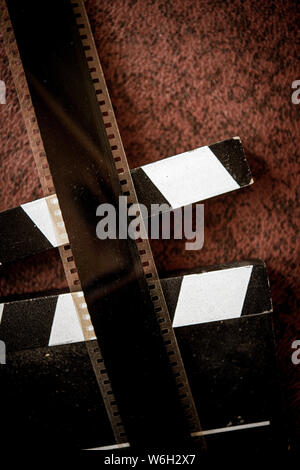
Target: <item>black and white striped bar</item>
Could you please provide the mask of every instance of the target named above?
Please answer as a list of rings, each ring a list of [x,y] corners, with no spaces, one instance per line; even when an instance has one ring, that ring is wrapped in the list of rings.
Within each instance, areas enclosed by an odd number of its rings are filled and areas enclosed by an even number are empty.
[[[82,292],[77,292],[52,296],[42,297],[32,299],[0,304],[0,337],[5,343],[9,351],[16,351],[28,349],[60,345],[85,341],[84,336],[74,300],[75,295],[83,298],[83,306],[86,307]],[[94,336],[90,339],[97,339]]]
[[[240,138],[236,137],[223,141],[151,163],[136,169],[131,172],[139,202],[145,204],[149,211],[151,204],[167,204],[175,209],[208,199],[250,185],[253,181]],[[155,214],[152,207],[152,216]]]
[[[244,315],[253,315],[272,311],[272,306],[266,268],[261,260],[224,265],[208,270],[161,280],[164,293],[174,328],[190,325],[238,318]],[[76,307],[86,308],[83,292],[76,292],[30,299],[0,304],[0,339],[5,340],[8,350],[12,351],[80,342],[84,339]]]
[[[51,248],[60,246],[68,243],[68,237],[67,235],[56,195],[53,195],[24,204],[19,207],[0,213],[0,264],[4,264]]]
[[[233,263],[201,270],[188,274],[161,280],[164,293],[174,328],[182,326],[239,318],[243,315],[251,315],[272,312],[272,307],[266,265],[260,260]]]
[[[131,171],[139,202],[143,204],[149,209],[151,204],[162,204],[166,203],[174,209],[207,199],[251,184],[252,179],[240,139],[234,138],[158,161]],[[16,208],[0,213],[0,263],[4,264],[55,247],[68,243],[68,238],[61,215],[57,197],[55,195],[33,201]],[[151,214],[155,216],[155,211],[152,207]],[[97,222],[95,218],[95,228]]]
[[[265,264],[258,260],[254,262],[236,263],[216,269],[162,280],[162,285],[170,313],[181,353],[201,420],[203,430],[201,434],[205,436],[209,451],[219,451],[230,454],[238,448],[240,452],[267,453],[276,447],[284,453],[285,445],[284,428],[282,422],[282,405],[277,370],[275,349],[271,315],[272,309],[268,279]]]

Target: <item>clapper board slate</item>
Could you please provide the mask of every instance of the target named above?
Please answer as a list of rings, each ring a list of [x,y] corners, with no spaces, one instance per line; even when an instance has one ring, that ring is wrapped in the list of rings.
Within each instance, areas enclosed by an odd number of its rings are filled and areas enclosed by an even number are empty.
[[[131,171],[139,203],[144,205],[150,210],[151,204],[168,204],[172,210],[244,187],[252,183],[252,177],[240,139],[236,137],[215,144],[161,160]],[[55,247],[69,243],[68,237],[58,205],[56,194],[26,203],[18,207],[0,213],[0,237],[3,242],[0,247],[0,264],[4,264]],[[155,211],[152,210],[151,215],[156,215]],[[186,176],[182,182],[182,174]]]
[[[30,142],[45,197],[0,215],[9,227],[15,227],[22,219],[28,242],[21,239],[20,250],[15,249],[21,238],[2,233],[9,245],[0,262],[5,263],[55,246],[59,247],[71,293],[44,298],[1,304],[1,336],[7,343],[7,365],[0,369],[3,396],[1,412],[6,431],[2,439],[4,446],[32,446],[32,442],[46,449],[128,448],[137,449],[192,448],[202,453],[233,449],[237,443],[244,452],[268,450],[269,442],[281,448],[281,429],[275,408],[281,408],[277,391],[270,309],[264,310],[269,298],[264,275],[257,280],[255,273],[265,268],[257,263],[196,273],[159,282],[148,240],[98,240],[95,233],[95,212],[100,203],[116,204],[119,196],[126,193],[130,204],[140,201],[146,204],[167,202],[173,209],[248,185],[252,180],[239,138],[230,139],[130,171],[126,159],[82,1],[56,0],[50,2],[1,0],[2,23],[4,39]],[[211,305],[209,284],[220,282],[220,273],[239,293],[237,302]],[[185,171],[190,190],[176,191],[178,171]],[[264,293],[259,302],[251,300],[256,289]],[[259,355],[261,367],[248,370]],[[212,335],[223,340],[216,346],[211,343]],[[265,400],[272,384],[272,400]],[[193,285],[192,296],[185,294]],[[248,377],[250,391],[245,388]],[[210,308],[203,309],[203,300]]]
[[[242,452],[260,453],[282,445],[276,433],[282,422],[278,381],[275,357],[271,315],[272,307],[266,269],[263,262],[258,260],[224,265],[162,280],[162,285],[180,349],[195,398],[209,451],[233,452],[237,445]],[[25,429],[27,435],[42,447],[50,443],[56,448],[60,446],[82,449],[106,449],[113,445],[113,438],[103,403],[99,403],[96,384],[86,349],[72,296],[82,293],[65,294],[0,304],[1,315],[0,336],[6,342],[10,367],[5,370],[4,389],[6,393],[5,406],[8,413],[4,428],[11,429],[16,439],[20,439]],[[84,365],[84,381],[81,380],[80,364]],[[97,425],[97,419],[101,419],[100,434]],[[59,421],[60,425],[58,432],[54,431]],[[121,449],[126,449],[128,444],[124,443]]]

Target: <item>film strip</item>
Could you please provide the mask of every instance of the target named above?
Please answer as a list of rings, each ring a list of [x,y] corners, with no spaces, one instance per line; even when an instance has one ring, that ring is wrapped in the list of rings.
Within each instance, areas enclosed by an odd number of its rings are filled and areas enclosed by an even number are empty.
[[[138,204],[137,198],[130,171],[110,98],[94,41],[86,11],[82,0],[71,0],[74,13],[79,30],[87,62],[103,118],[119,179],[122,189],[122,194],[126,196],[129,204]],[[136,240],[143,269],[147,282],[154,308],[170,361],[170,366],[176,380],[183,408],[187,410],[186,417],[188,421],[191,435],[196,432],[201,430],[200,422],[183,364],[161,286],[148,239],[145,236]],[[141,233],[145,234],[145,227],[141,227]],[[206,446],[203,438],[201,446]]]
[[[31,148],[38,172],[41,185],[50,214],[59,239],[64,240],[67,236],[58,201],[55,192],[53,181],[35,113],[18,49],[14,33],[5,1],[1,1],[1,28],[3,32],[4,43],[22,112]],[[98,343],[90,343],[91,338],[96,340],[95,333],[83,294],[79,277],[70,244],[59,246],[59,251],[69,288],[73,298],[91,362],[102,396],[117,445],[128,441],[111,384]]]
[[[106,130],[123,193],[127,198],[129,204],[138,204],[138,202],[130,171],[110,98],[89,23],[84,4],[82,0],[71,0],[71,2],[78,27],[80,31],[80,35],[97,97],[102,114]],[[170,366],[173,372],[178,387],[183,408],[187,410],[186,417],[188,421],[191,434],[201,430],[200,422],[192,394],[189,385],[166,304],[147,236],[136,240],[142,265],[147,282],[154,308],[170,361]],[[141,233],[145,233],[145,228],[141,226]],[[204,440],[202,438],[202,445],[205,446]]]
[[[148,241],[139,239],[136,241],[144,275],[147,283],[157,320],[169,360],[169,364],[176,382],[182,407],[185,411],[185,418],[189,424],[188,426],[190,435],[201,433],[201,429],[198,416],[183,365],[168,313]],[[136,196],[125,155],[105,83],[85,11],[83,1],[72,2],[72,4],[91,76],[102,115],[115,165],[122,189],[122,193],[128,197],[129,205],[137,202]],[[5,5],[2,3],[3,22],[5,35],[5,43],[21,105],[28,134],[40,177],[45,197],[54,193],[53,181],[31,99],[13,31]],[[112,400],[112,393],[106,369],[98,347],[89,351],[90,355],[100,388],[103,394],[117,442],[121,443],[126,441],[126,435],[115,404],[115,400]],[[64,267],[71,292],[75,293],[81,289],[81,284],[70,245],[64,245],[60,250]],[[85,306],[86,302],[80,302],[79,310],[79,317],[84,329],[84,334],[89,338],[95,334]],[[61,208],[57,207],[55,216],[59,214]],[[199,442],[204,445],[203,437]],[[111,398],[105,399],[107,395]],[[52,207],[48,210],[53,211]]]

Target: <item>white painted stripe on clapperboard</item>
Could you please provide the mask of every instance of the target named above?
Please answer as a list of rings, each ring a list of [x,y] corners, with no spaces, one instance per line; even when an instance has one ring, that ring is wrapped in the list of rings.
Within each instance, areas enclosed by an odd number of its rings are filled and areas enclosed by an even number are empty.
[[[3,311],[5,304],[6,303],[2,303],[1,305],[0,303],[0,325],[2,320]]]
[[[59,246],[55,232],[54,226],[48,206],[45,197],[37,200],[21,205],[21,207],[30,218],[37,227],[49,241],[54,247]]]
[[[179,293],[178,300],[173,321],[173,327],[179,327],[240,317],[241,314],[251,275],[253,266],[249,265],[236,268],[232,268],[184,276]]]
[[[261,427],[268,426],[271,424],[270,421],[263,421],[261,422],[251,423],[242,425],[238,425],[234,426],[219,428],[204,431],[200,431],[192,433],[191,432],[191,436],[194,437],[209,435],[233,431],[242,430]]]
[[[158,161],[141,167],[146,174],[159,190],[174,209],[240,188],[240,186],[228,172],[208,146],[205,146],[200,148]]]
[[[271,425],[270,421],[263,421],[261,422],[250,423],[246,424],[233,426],[201,431],[191,433],[191,437],[197,437],[221,433],[235,431],[248,429],[262,427]],[[118,444],[99,447],[87,449],[85,450],[111,450],[121,448],[130,447],[130,443],[125,443],[123,444]]]
[[[63,294],[58,296],[58,298],[51,330],[48,346],[52,346],[57,345],[84,341],[84,337],[79,319],[78,318],[77,312],[72,296],[69,292],[68,294]]]
[[[130,443],[123,443],[121,444],[117,444],[104,446],[100,447],[85,449],[83,450],[110,450],[117,449],[126,448],[130,447]]]

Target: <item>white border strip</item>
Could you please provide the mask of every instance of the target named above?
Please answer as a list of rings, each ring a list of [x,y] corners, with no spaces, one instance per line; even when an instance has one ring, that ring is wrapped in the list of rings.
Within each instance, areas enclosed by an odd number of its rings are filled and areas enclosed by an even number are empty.
[[[208,435],[220,433],[246,429],[260,427],[267,426],[271,424],[270,421],[262,421],[264,422],[259,422],[233,426],[220,428],[209,430],[204,431],[200,431],[192,433],[191,434],[192,437],[195,437]]]

